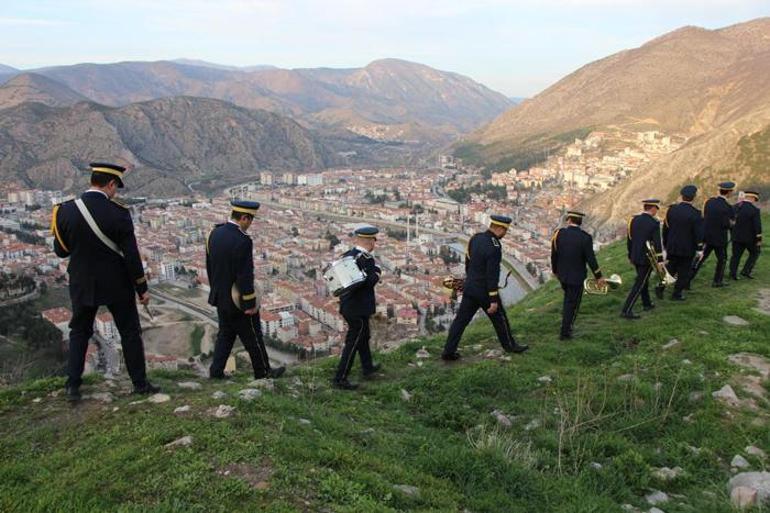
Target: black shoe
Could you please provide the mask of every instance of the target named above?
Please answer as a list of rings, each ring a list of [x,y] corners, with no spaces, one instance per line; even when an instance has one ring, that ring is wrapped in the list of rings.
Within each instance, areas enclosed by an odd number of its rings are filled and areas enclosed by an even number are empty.
[[[286,370],[285,366],[281,366],[279,367],[270,369],[267,374],[269,378],[276,379],[280,377],[284,374]]]
[[[332,387],[343,390],[354,390],[358,388],[357,384],[349,382],[347,379],[343,380],[336,380],[336,379],[332,381]]]
[[[671,300],[676,301],[684,301],[687,299],[681,295],[672,295],[671,298]]]
[[[373,363],[371,368],[363,371],[363,376],[365,379],[369,379],[373,378],[376,373],[381,370],[382,367],[380,363]]]
[[[629,313],[621,313],[619,317],[624,318],[630,320],[639,319],[642,317],[632,312],[627,312]]]
[[[747,279],[754,279],[754,278],[751,274],[747,273],[741,273],[741,276]]]
[[[654,309],[656,304],[652,303],[648,305],[643,305],[643,310],[646,311],[650,311]]]
[[[150,382],[146,381],[142,384],[138,385],[134,385],[133,392],[135,394],[147,395],[154,394],[160,392],[160,387],[153,385]]]
[[[78,386],[70,385],[66,385],[65,392],[67,401],[72,402],[76,402],[81,400],[82,396]]]
[[[567,340],[571,340],[572,338],[572,334],[570,333],[565,334],[561,333],[559,337],[559,340],[565,341]]]
[[[459,352],[455,352],[451,353],[444,353],[441,355],[441,359],[445,361],[454,361],[458,360],[462,357],[461,356]]]
[[[730,276],[730,280],[731,279],[738,282],[739,278],[737,275],[733,274],[730,275]]]
[[[227,374],[221,373],[223,374],[210,374],[209,379],[214,380],[221,380],[223,381],[232,379],[232,376]]]
[[[529,346],[528,345],[518,344],[514,344],[513,346],[509,348],[505,348],[505,351],[511,353],[522,353],[528,350]]]
[[[713,282],[712,285],[712,287],[717,288],[727,287],[728,285],[727,283],[723,282]]]

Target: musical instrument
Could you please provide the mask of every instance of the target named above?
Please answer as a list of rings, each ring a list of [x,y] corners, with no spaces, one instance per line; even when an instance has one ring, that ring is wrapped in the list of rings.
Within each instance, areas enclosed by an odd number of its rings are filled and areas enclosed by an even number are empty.
[[[584,290],[586,294],[597,295],[606,295],[609,290],[617,290],[622,284],[622,278],[617,274],[612,274],[610,277],[606,278],[603,286],[600,286],[597,279],[593,278],[588,278],[584,280]]]
[[[446,276],[442,281],[442,286],[450,292],[450,299],[456,300],[458,296],[458,293],[463,291],[464,287],[464,278],[459,278],[452,276]]]
[[[659,282],[658,286],[662,289],[668,286],[672,285],[676,282],[676,278],[671,275],[666,268],[664,263],[657,260],[657,253],[652,243],[648,240],[645,244],[646,248],[646,255],[651,266],[658,276]]]
[[[333,262],[323,270],[323,278],[326,282],[327,288],[333,296],[338,297],[351,287],[366,280],[366,275],[359,267],[357,263],[357,258],[352,256],[346,256]]]
[[[233,303],[238,310],[243,310],[241,303],[241,295],[240,291],[235,283],[231,288],[231,298]],[[257,296],[255,303],[258,310],[260,305],[260,300]],[[255,294],[257,290],[255,287]]]

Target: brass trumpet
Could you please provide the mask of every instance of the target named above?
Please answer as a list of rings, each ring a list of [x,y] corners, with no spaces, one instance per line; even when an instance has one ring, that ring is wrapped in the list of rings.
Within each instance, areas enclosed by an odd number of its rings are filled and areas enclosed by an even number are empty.
[[[613,274],[605,279],[604,285],[600,286],[596,278],[588,278],[584,280],[584,290],[586,294],[595,295],[606,295],[609,290],[617,290],[622,284],[622,278],[617,274]]]

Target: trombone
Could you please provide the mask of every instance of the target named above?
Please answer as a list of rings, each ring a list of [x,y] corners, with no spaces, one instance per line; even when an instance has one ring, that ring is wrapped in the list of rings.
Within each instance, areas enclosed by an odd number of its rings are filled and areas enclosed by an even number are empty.
[[[646,243],[646,255],[651,266],[658,276],[659,282],[658,287],[661,289],[674,284],[676,282],[676,278],[671,275],[666,268],[664,263],[657,260],[657,252],[649,239]]]

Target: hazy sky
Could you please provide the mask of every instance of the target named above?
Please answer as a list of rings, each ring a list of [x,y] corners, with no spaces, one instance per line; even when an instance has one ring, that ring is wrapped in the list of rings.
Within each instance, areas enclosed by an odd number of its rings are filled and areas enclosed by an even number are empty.
[[[510,96],[531,96],[582,65],[622,49],[638,46],[650,39],[686,24],[716,28],[770,14],[770,1],[766,0],[434,0],[217,0],[44,0],[0,0],[0,63],[22,68],[88,62],[113,62],[123,60],[156,60],[186,57],[233,65],[272,64],[281,67],[360,67],[377,58],[397,57],[464,74]]]

